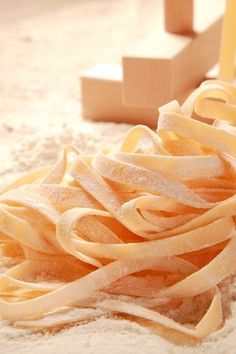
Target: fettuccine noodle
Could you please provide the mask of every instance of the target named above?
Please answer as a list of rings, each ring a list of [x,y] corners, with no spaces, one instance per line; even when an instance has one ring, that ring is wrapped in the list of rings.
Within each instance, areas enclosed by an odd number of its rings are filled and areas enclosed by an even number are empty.
[[[26,175],[3,187],[0,193],[0,233],[1,255],[11,259],[11,265],[0,277],[0,316],[19,325],[35,328],[48,326],[46,319],[50,317],[50,325],[65,324],[64,311],[76,308],[95,308],[97,315],[113,312],[125,313],[155,322],[165,327],[200,339],[223,326],[222,297],[218,284],[236,270],[236,234],[235,229],[236,201],[236,88],[231,84],[217,80],[205,82],[191,94],[181,107],[176,100],[160,108],[157,132],[143,126],[136,126],[130,129],[119,151],[102,151],[93,155],[86,155],[72,146],[66,147],[54,166],[46,167]],[[187,299],[197,300],[199,296],[203,296],[208,307],[199,322],[194,324],[180,323],[163,313],[162,306],[178,307]],[[93,318],[94,314],[84,314],[67,321],[71,322]],[[204,123],[204,119],[212,120],[212,125]],[[52,315],[59,312],[54,321]],[[194,118],[197,114],[201,121]]]

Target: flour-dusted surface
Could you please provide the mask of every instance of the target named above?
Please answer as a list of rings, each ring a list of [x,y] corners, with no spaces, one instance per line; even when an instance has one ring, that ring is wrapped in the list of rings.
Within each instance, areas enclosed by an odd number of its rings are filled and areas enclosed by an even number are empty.
[[[65,123],[47,125],[47,129],[44,127],[28,125],[25,124],[17,129],[11,127],[10,131],[15,137],[11,145],[3,144],[4,153],[0,157],[0,171],[1,181],[10,179],[17,174],[27,172],[44,166],[53,164],[65,145],[76,145],[82,151],[89,153],[93,153],[98,150],[105,149],[118,148],[127,132],[131,126],[127,124],[101,123],[86,122],[80,123]]]
[[[23,172],[54,162],[63,145],[74,144],[84,151],[91,152],[105,148],[117,148],[130,126],[109,124],[83,122],[80,114],[78,77],[80,72],[91,65],[104,61],[117,60],[127,48],[159,25],[161,0],[149,0],[145,1],[133,0],[50,0],[44,1],[22,0],[20,5],[18,0],[0,1],[0,147],[0,184]],[[198,344],[182,338],[182,344],[176,345],[173,333],[165,332],[159,327],[144,327],[142,323],[135,323],[120,317],[102,317],[88,323],[84,323],[57,331],[49,331],[32,333],[28,330],[16,329],[7,322],[0,322],[0,353],[9,354],[37,354],[42,353],[95,354],[171,354],[236,354],[236,290],[229,279],[223,286],[225,303],[231,302],[231,310],[225,305],[226,322],[224,328],[213,334],[203,342]],[[96,25],[95,30],[90,25]]]

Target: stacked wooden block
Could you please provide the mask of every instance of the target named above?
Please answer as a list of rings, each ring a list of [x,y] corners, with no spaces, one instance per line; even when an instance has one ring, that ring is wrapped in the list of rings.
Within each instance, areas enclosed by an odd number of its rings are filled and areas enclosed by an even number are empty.
[[[198,0],[194,4],[193,0],[165,0],[165,30],[160,30],[152,33],[123,56],[122,65],[102,64],[88,70],[81,75],[82,106],[84,118],[96,120],[146,124],[155,127],[158,115],[158,107],[173,99],[178,99],[181,103],[187,95],[205,78],[208,71],[218,60],[222,17],[218,14],[213,18],[206,19],[205,15],[194,20],[195,8],[198,4]]]

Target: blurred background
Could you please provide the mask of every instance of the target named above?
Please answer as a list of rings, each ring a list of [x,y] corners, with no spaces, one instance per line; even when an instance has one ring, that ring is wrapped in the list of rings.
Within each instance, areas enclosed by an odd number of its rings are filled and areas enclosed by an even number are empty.
[[[163,18],[162,9],[162,0],[38,0],[0,0],[0,119],[1,123],[12,125],[20,124],[25,121],[34,123],[39,121],[43,123],[65,120],[76,122],[80,117],[80,106],[79,77],[81,72],[95,64],[102,62],[119,62],[122,54],[131,46],[144,37],[151,31],[162,25]]]

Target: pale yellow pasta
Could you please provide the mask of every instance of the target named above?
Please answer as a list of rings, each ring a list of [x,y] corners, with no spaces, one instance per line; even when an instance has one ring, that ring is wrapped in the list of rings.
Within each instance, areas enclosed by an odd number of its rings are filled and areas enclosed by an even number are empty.
[[[44,328],[87,319],[112,312],[121,312],[156,322],[165,327],[200,339],[223,326],[222,296],[218,286],[221,281],[236,271],[234,259],[236,252],[235,218],[236,214],[236,126],[236,88],[229,83],[217,80],[206,82],[193,92],[181,107],[175,100],[160,108],[158,127],[156,132],[144,126],[137,126],[131,129],[119,150],[99,152],[93,155],[85,155],[72,146],[66,147],[54,166],[44,168],[26,175],[7,185],[0,192],[0,256],[11,258],[12,264],[0,277],[0,318],[10,320],[17,326],[32,328]],[[162,313],[169,306],[180,306],[186,298],[193,299],[204,295],[209,306],[199,323],[182,325]],[[212,120],[212,125],[193,119],[192,114]],[[86,313],[80,312],[73,314],[73,310],[86,307],[98,310]]]

